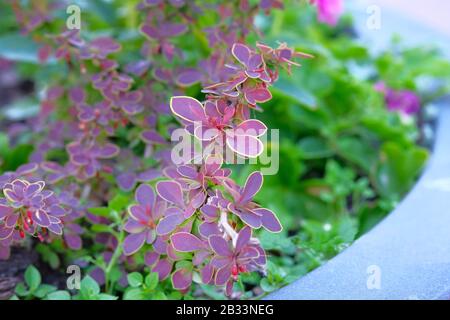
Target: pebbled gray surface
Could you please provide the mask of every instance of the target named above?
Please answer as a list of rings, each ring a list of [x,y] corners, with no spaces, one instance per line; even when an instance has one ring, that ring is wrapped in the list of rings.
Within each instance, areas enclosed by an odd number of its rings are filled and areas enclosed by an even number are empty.
[[[440,117],[434,153],[427,169],[414,188],[394,211],[370,232],[359,239],[351,246],[326,264],[293,283],[270,295],[265,299],[432,299],[450,299],[450,108],[442,108]],[[380,288],[368,289],[367,283],[371,266],[376,266],[380,279]]]

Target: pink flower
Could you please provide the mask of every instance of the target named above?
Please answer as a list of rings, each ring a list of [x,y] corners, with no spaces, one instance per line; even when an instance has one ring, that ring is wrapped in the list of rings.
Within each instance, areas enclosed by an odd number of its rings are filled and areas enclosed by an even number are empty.
[[[374,85],[375,90],[382,93],[384,95],[386,106],[389,111],[396,111],[406,115],[410,115],[416,113],[420,110],[421,103],[420,98],[417,94],[412,91],[408,90],[394,90],[386,86],[385,82],[379,82]]]
[[[313,4],[317,4],[318,14],[318,20],[331,26],[335,26],[336,25],[341,14],[343,10],[343,0],[311,0],[310,2]]]

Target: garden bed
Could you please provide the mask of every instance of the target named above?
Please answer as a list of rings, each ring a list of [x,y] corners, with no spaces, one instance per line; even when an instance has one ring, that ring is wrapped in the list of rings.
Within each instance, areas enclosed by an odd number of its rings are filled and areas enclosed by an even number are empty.
[[[442,208],[447,208],[450,204],[448,195],[450,191],[450,149],[448,141],[450,137],[450,100],[448,97],[434,102],[432,108],[437,111],[437,121],[419,121],[423,136],[434,137],[433,139],[421,139],[424,145],[432,149],[432,157],[421,177],[414,187],[389,216],[384,219],[372,230],[358,239],[348,248],[322,266],[289,285],[267,296],[266,299],[294,300],[299,299],[303,300],[380,299],[390,300],[419,299],[450,299],[450,281],[448,275],[450,264],[450,251],[446,244],[450,240],[447,228],[450,222],[450,215]],[[374,51],[385,50],[389,45],[390,37],[394,34],[401,34],[403,42],[417,44],[427,38],[436,36],[436,30],[430,30],[422,24],[397,12],[383,8],[383,24],[384,28],[382,39],[377,38],[381,35],[375,30],[359,29],[358,33],[366,43],[371,43]],[[351,11],[357,16],[358,25],[363,25],[367,16],[362,14],[363,6],[354,6]],[[442,48],[446,43],[445,37],[440,37]],[[447,56],[450,52],[445,51]]]

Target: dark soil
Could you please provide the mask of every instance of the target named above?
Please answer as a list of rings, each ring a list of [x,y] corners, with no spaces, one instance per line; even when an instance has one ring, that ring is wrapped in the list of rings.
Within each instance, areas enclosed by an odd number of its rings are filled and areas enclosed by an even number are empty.
[[[15,286],[19,283],[23,281],[23,277],[25,270],[28,266],[32,264],[36,264],[38,259],[38,255],[36,252],[28,250],[24,248],[16,248],[12,247],[11,250],[11,257],[7,260],[0,260],[0,300],[4,300],[10,298],[14,293]]]

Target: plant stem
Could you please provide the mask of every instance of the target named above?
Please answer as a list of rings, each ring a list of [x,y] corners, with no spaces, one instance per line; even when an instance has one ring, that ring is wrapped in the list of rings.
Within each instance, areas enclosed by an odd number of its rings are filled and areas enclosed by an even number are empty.
[[[122,245],[124,238],[124,232],[122,227],[120,231],[118,238],[117,236],[118,243],[112,256],[105,270],[104,269],[105,277],[105,289],[107,293],[112,293],[112,289],[113,287],[110,283],[110,274],[118,259],[122,253]]]

